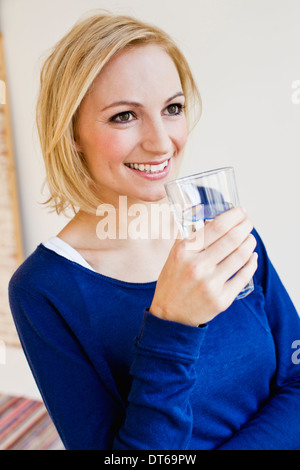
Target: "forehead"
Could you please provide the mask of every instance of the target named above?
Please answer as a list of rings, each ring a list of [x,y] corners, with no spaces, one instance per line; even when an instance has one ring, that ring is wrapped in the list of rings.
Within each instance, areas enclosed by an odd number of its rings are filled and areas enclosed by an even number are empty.
[[[168,95],[180,91],[182,88],[179,75],[176,67],[171,57],[160,47],[156,45],[142,45],[128,48],[118,53],[107,63],[94,81],[93,92],[107,100],[119,98],[124,100],[124,93],[133,98],[132,94],[137,97],[149,93]]]

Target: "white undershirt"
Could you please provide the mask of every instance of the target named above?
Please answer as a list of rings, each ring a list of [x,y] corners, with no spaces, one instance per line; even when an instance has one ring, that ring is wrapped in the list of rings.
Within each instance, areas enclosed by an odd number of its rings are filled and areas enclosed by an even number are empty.
[[[85,260],[78,252],[67,243],[58,237],[53,237],[42,243],[47,248],[68,259],[82,266],[95,272],[95,271]]]

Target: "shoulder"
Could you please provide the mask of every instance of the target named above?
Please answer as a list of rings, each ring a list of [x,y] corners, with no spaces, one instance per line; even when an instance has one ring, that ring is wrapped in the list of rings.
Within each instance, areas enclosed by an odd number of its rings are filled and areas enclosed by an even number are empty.
[[[268,273],[270,262],[265,244],[260,235],[256,229],[253,229],[252,234],[255,238],[257,243],[255,250],[258,255],[258,265],[257,270],[254,276],[254,280],[263,287],[266,283],[268,277]]]
[[[255,250],[260,258],[268,258],[268,256],[266,248],[264,242],[261,237],[257,230],[257,229],[254,228],[252,232],[252,234],[255,238],[257,243],[256,248]]]
[[[84,286],[87,292],[89,292],[90,280],[90,276],[82,273],[84,273],[84,268],[49,249],[40,244],[36,249],[19,267],[13,275],[10,280],[8,288],[8,295],[11,311],[13,316],[18,323],[23,322],[24,317],[28,318],[32,324],[40,324],[44,321],[49,325],[49,317],[53,322],[56,317],[62,317],[68,324],[73,312],[78,312],[84,309],[84,305],[85,299],[82,295],[82,290],[80,286],[84,275]]]
[[[281,280],[280,276],[274,266],[268,254],[268,251],[262,239],[256,230],[253,230],[252,234],[256,237],[257,245],[255,250],[258,255],[258,265],[257,270],[254,276],[254,281],[262,287],[265,296],[274,297],[274,292],[281,295],[282,297],[286,297],[286,291],[284,286]]]
[[[61,279],[66,277],[66,272],[69,268],[67,260],[48,249],[44,245],[40,244],[31,255],[29,255],[13,274],[9,283],[9,291],[18,288],[25,290],[34,294],[42,293],[45,289],[48,290],[53,286],[57,288]]]

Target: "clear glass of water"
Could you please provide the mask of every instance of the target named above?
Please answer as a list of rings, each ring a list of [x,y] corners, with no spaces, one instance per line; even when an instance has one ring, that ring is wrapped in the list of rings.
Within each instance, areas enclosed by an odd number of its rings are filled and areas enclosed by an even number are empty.
[[[177,179],[165,184],[166,192],[177,224],[183,238],[190,238],[193,233],[203,227],[205,223],[212,220],[217,216],[226,211],[232,208],[240,205],[238,195],[234,171],[233,167],[225,167]],[[252,279],[236,298],[238,299],[244,298],[254,290],[254,284]]]

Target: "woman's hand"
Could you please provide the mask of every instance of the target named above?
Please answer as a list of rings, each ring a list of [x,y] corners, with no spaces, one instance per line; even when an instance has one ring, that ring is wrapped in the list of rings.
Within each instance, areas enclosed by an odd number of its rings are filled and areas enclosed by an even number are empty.
[[[257,255],[253,252],[256,245],[255,237],[251,233],[253,225],[242,208],[238,207],[225,212],[196,232],[193,238],[176,240],[158,279],[152,303],[149,311],[154,315],[164,319],[194,326],[207,323],[230,306],[240,292],[248,283],[257,269]]]

